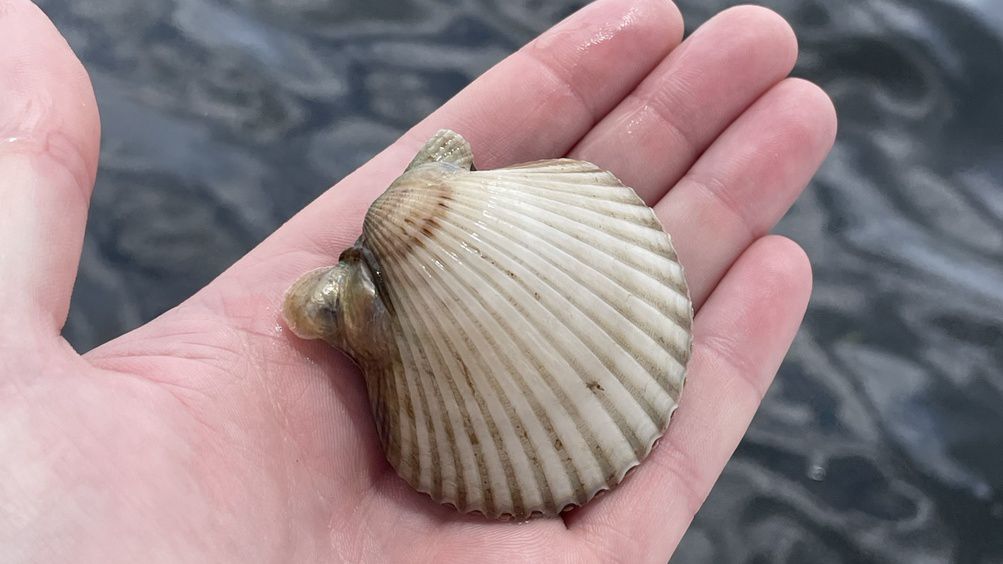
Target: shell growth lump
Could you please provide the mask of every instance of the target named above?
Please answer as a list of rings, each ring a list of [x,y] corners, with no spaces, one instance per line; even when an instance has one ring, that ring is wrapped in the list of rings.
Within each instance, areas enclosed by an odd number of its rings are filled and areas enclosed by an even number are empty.
[[[443,129],[430,139],[403,173],[369,208],[359,241],[342,253],[339,264],[304,274],[288,291],[283,307],[286,323],[299,338],[322,339],[347,353],[363,371],[376,429],[389,463],[413,488],[464,512],[479,512],[490,518],[555,515],[621,483],[627,471],[641,462],[664,433],[679,400],[690,355],[692,308],[682,269],[672,245],[652,209],[612,174],[586,162],[568,159],[543,160],[492,170],[475,170],[470,145],[457,133]]]

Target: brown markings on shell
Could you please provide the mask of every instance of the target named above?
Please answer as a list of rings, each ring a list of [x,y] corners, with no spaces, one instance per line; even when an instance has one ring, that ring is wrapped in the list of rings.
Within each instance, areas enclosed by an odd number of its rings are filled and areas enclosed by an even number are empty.
[[[532,394],[526,382],[516,380],[541,425],[550,436],[556,435],[555,427],[548,411]],[[573,490],[579,492],[580,498],[575,500],[574,506],[585,502],[586,489],[580,471],[574,464],[571,453],[562,450],[564,455],[559,458],[565,468],[567,477],[571,482]],[[539,453],[532,445],[527,453],[538,484],[545,491],[549,491],[549,480],[539,467]],[[453,199],[446,191],[440,191],[436,206],[429,206],[430,198],[426,197],[422,205],[418,207],[432,219],[445,215],[433,212],[439,203],[445,204],[441,209],[448,209],[448,201]],[[615,466],[603,450],[595,453],[597,463],[607,475],[616,475]],[[522,491],[515,480],[511,463],[502,461],[509,484],[516,498],[521,499]],[[410,250],[402,251],[400,247],[388,245],[382,237],[379,242],[380,249],[394,254],[401,260],[410,254]],[[402,239],[412,238],[408,226],[413,229],[420,223],[404,220],[405,225],[389,224],[398,229]],[[524,444],[529,445],[527,431],[516,417],[513,422],[515,433],[523,440]],[[588,429],[582,414],[573,411],[568,414],[574,420],[578,429]],[[515,501],[512,516],[518,518],[523,518],[528,516],[522,507],[522,501]],[[551,391],[566,405],[571,403],[564,391],[550,385]],[[497,262],[491,257],[475,247],[471,246],[480,258],[498,268]],[[597,438],[589,432],[584,438],[588,444],[597,442]],[[536,372],[550,374],[542,365],[534,364]],[[511,412],[512,408],[506,400],[503,406],[506,412]],[[525,351],[528,346],[524,343],[516,343],[518,348]],[[504,270],[509,277],[516,278],[515,272]],[[494,513],[493,503],[485,507],[490,513]],[[552,506],[555,499],[545,500],[547,506]],[[495,320],[506,327],[506,322],[499,318]],[[498,454],[504,458],[508,458],[502,449]],[[504,359],[504,352],[498,351],[497,354]],[[502,398],[500,388],[494,391]],[[492,382],[491,386],[498,386],[498,383]],[[510,370],[515,371],[514,367],[509,366]],[[501,440],[496,434],[495,439]],[[438,228],[437,220],[434,225]]]
[[[441,183],[423,186],[422,198],[427,204],[430,195],[435,194],[434,211],[425,216],[423,220],[417,222],[409,216],[401,216],[401,223],[394,223],[390,220],[385,219],[379,222],[383,227],[395,228],[401,236],[398,240],[412,241],[415,247],[426,248],[420,236],[411,234],[412,229],[431,239],[441,227],[437,218],[444,216],[449,207],[449,203],[453,198]],[[525,517],[524,503],[520,489],[516,487],[515,470],[504,449],[499,449],[498,453],[508,482],[514,494],[512,516],[519,518]],[[496,514],[496,499],[486,465],[480,453],[475,451],[475,459],[478,465],[485,508],[488,514]],[[399,261],[403,261],[415,251],[412,246],[388,244],[392,239],[382,237],[373,241],[383,252]],[[467,381],[489,427],[491,436],[497,443],[501,443],[501,435],[490,413],[480,400],[476,393],[477,387]],[[444,499],[440,473],[436,472],[429,494],[435,499]],[[452,435],[453,429],[447,425],[446,430],[455,461],[459,460]],[[460,361],[460,367],[469,379],[469,370],[458,353],[450,348],[452,355]],[[467,424],[464,429],[472,444],[477,444],[478,440],[472,428]],[[421,401],[431,407],[422,385],[416,383]],[[467,494],[463,480],[457,480],[457,494],[465,498]],[[425,425],[429,433],[434,433],[430,414],[425,412]],[[437,448],[431,452],[433,466],[439,465]],[[416,450],[412,455],[414,469],[418,468],[418,455]],[[437,396],[436,401],[442,402],[443,398]],[[507,411],[511,408],[506,405],[502,407]],[[375,217],[371,219],[367,217],[367,221],[376,221]],[[388,202],[388,206],[399,202]],[[440,411],[444,413],[445,409],[440,406]],[[433,192],[433,186],[440,189]],[[466,424],[470,417],[464,417]],[[466,411],[465,407],[461,406],[461,411]],[[554,431],[548,427],[548,431]]]
[[[454,166],[438,163],[429,163],[418,167],[406,173],[394,182],[386,192],[375,201],[366,215],[364,223],[364,232],[370,228],[377,215],[383,214],[383,223],[402,227],[409,226],[428,239],[434,239],[436,233],[440,228],[439,220],[447,215],[453,197],[444,176],[457,172]],[[404,236],[394,244],[384,243],[388,252],[392,252],[403,258],[407,258],[411,246],[422,248],[426,246],[425,241],[417,235],[408,235]],[[414,207],[411,201],[419,199],[425,201],[434,200],[429,212],[419,215],[413,214]]]
[[[405,216],[401,223],[391,223],[385,216],[379,223],[383,228],[395,230],[400,236],[398,240],[408,240],[420,238],[411,230],[418,230],[423,224],[434,234],[440,227],[437,218],[444,216],[443,212],[435,213],[434,209],[448,210],[452,196],[445,190],[439,190],[434,194],[439,197],[432,203],[429,191],[425,192],[422,205],[415,207],[427,214],[427,221],[419,222]],[[504,471],[513,495],[513,512],[503,514],[518,518],[529,517],[524,507],[523,492],[514,478],[516,472],[503,448],[497,452],[501,458]],[[556,434],[553,424],[544,406],[532,395],[527,383],[521,382],[522,393],[530,403],[534,412],[546,432],[551,435]],[[392,257],[402,261],[415,251],[411,246],[391,245],[385,236],[372,241],[381,251],[387,253],[388,261]],[[585,494],[584,483],[578,469],[571,463],[571,455],[566,452],[561,459],[574,490]],[[539,466],[539,454],[533,446],[527,452],[537,483],[545,493],[549,491],[549,481]],[[492,492],[486,475],[482,475],[485,497],[485,508],[489,514],[496,514]],[[612,464],[605,452],[600,452],[596,462],[608,472],[613,472]],[[515,418],[513,424],[516,434],[528,445],[527,431]],[[433,484],[431,494],[434,499],[442,499],[441,484]],[[497,395],[502,398],[500,383],[492,381],[488,384],[494,387]],[[580,415],[574,412],[573,417],[580,428],[586,427]],[[509,414],[513,409],[507,400],[503,400],[503,409]],[[552,390],[557,396],[569,403],[563,391]],[[494,439],[500,442],[501,438],[496,427],[492,432]],[[550,508],[554,507],[553,498],[543,502]],[[426,413],[426,428],[432,429],[431,421]],[[437,450],[432,450],[432,458],[438,460]],[[481,257],[489,262],[494,261],[478,252]],[[537,364],[536,369],[541,372],[547,372]],[[576,499],[577,504],[583,503],[585,499]],[[595,437],[587,437],[587,441],[595,441]],[[509,276],[515,277],[515,273],[507,272]],[[421,235],[429,236],[424,231]]]

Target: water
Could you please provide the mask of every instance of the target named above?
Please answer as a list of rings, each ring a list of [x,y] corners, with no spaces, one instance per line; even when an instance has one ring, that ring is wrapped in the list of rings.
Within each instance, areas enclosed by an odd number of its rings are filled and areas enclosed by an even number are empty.
[[[821,83],[835,99],[841,118],[840,135],[830,160],[778,230],[800,242],[814,260],[816,287],[803,329],[750,431],[682,543],[672,562],[1003,562],[1003,187],[1003,14],[996,0],[773,1],[766,3],[788,17],[800,34],[802,53],[796,74]],[[89,68],[102,110],[104,135],[101,166],[77,289],[65,335],[83,351],[146,321],[189,296],[331,184],[367,159],[497,61],[583,2],[381,0],[333,3],[323,1],[195,0],[71,2],[40,1]],[[733,2],[681,1],[690,28]]]

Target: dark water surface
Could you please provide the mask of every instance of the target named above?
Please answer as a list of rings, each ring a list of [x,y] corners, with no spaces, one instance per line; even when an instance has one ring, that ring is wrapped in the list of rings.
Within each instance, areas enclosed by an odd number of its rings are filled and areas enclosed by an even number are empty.
[[[805,246],[815,265],[816,287],[804,328],[751,429],[672,562],[1003,562],[1003,74],[1003,3],[996,0],[773,1],[765,3],[789,18],[800,35],[802,53],[796,74],[819,82],[835,99],[842,123],[836,148],[821,173],[778,230]],[[501,58],[571,11],[583,2],[516,0],[371,0],[361,2],[234,0],[41,0],[91,72],[103,118],[103,153],[81,270],[66,334],[79,351],[87,350],[152,318],[193,293],[331,184],[355,168]],[[732,1],[681,1],[690,29]]]

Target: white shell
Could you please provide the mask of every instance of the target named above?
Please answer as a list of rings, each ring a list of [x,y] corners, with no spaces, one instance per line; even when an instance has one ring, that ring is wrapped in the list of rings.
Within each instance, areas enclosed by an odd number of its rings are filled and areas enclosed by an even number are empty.
[[[565,159],[541,161],[488,171],[470,171],[469,147],[457,134],[443,130],[432,140],[407,170],[369,209],[360,241],[375,291],[388,311],[389,333],[398,357],[379,366],[362,360],[379,429],[389,461],[414,488],[465,512],[478,511],[489,517],[551,515],[586,501],[621,482],[626,472],[645,458],[664,431],[679,400],[690,352],[692,309],[683,273],[669,239],[651,209],[611,174],[587,162]]]

